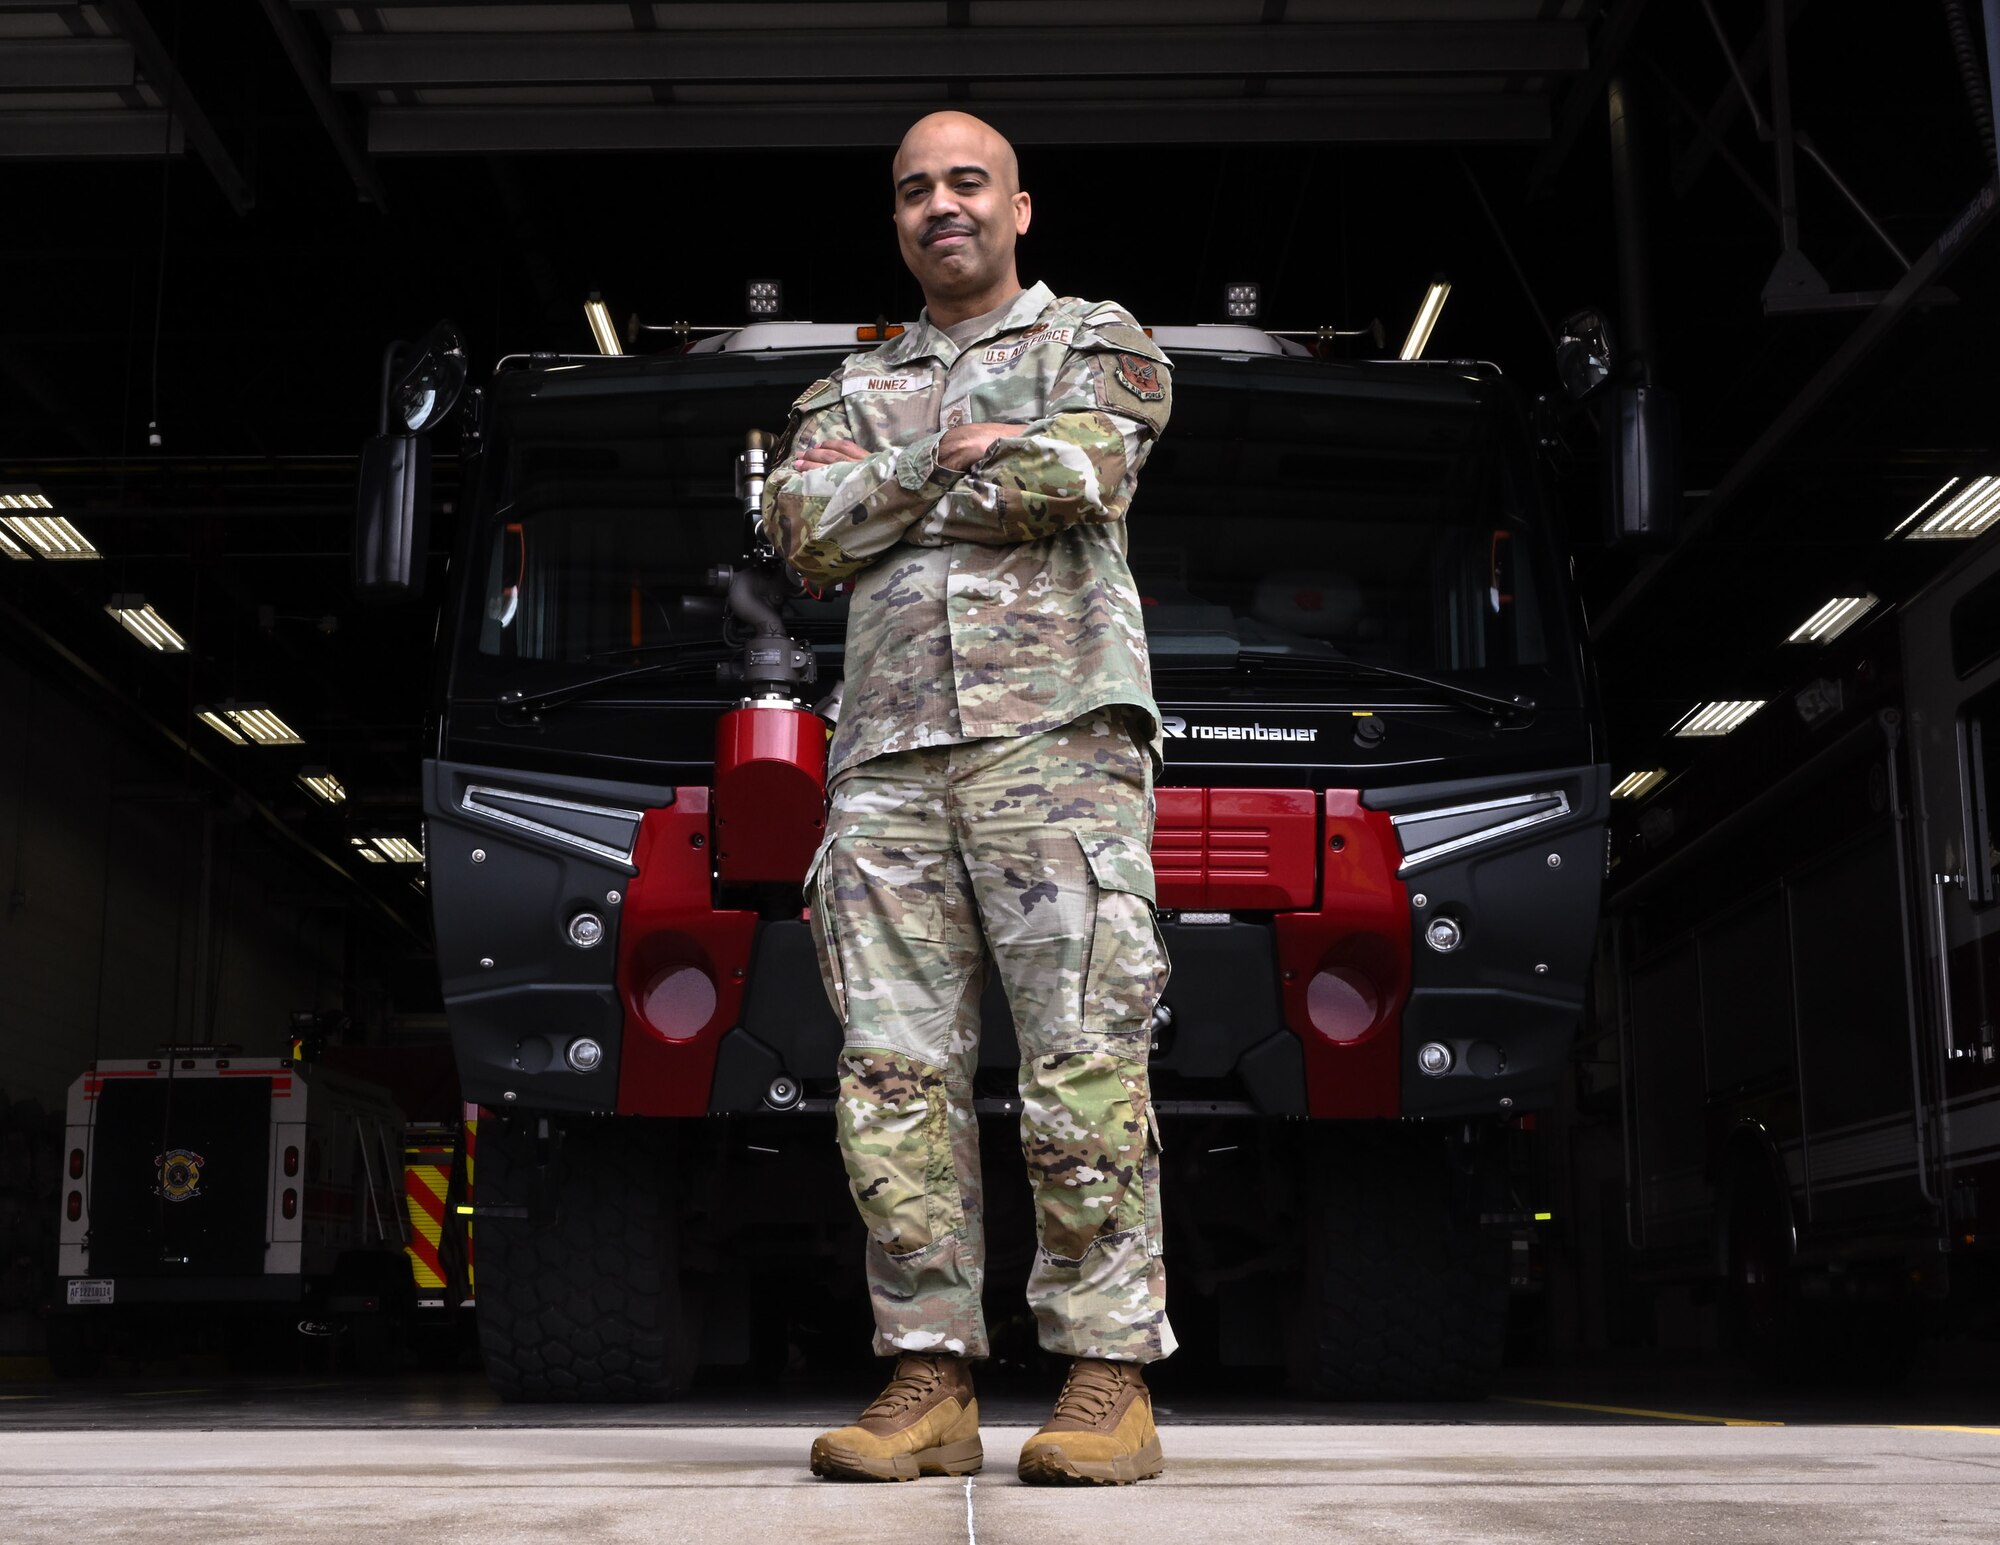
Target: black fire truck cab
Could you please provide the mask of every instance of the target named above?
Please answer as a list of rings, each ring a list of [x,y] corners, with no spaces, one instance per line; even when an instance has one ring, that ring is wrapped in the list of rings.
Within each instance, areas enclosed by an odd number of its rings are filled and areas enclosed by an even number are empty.
[[[1579,616],[1518,396],[1494,367],[1471,362],[1343,363],[1249,326],[1158,327],[1175,369],[1175,415],[1144,471],[1128,520],[1166,746],[1153,857],[1173,979],[1154,1023],[1154,1094],[1165,1121],[1177,1319],[1204,1320],[1226,1361],[1287,1363],[1324,1394],[1475,1393],[1498,1359],[1509,1228],[1533,1215],[1504,1159],[1521,1119],[1550,1103],[1584,1002],[1602,873],[1609,774]],[[424,789],[428,878],[443,992],[466,1097],[486,1108],[477,1211],[482,1339],[502,1392],[527,1398],[656,1395],[676,1387],[696,1359],[751,1356],[769,1317],[795,1316],[808,1259],[859,1285],[860,1231],[844,1201],[828,1118],[841,1035],[813,961],[800,884],[823,818],[824,727],[806,711],[840,680],[847,594],[767,589],[781,627],[729,587],[759,546],[750,514],[761,457],[796,393],[879,330],[762,322],[651,357],[511,356],[469,408]],[[371,446],[360,534],[363,577],[396,588],[396,529],[422,479],[420,434]],[[1016,1110],[1012,1025],[997,985],[986,996],[978,1103],[1003,1142]],[[448,335],[407,370],[398,409],[437,422],[422,393],[455,372]],[[793,686],[758,686],[759,640]]]

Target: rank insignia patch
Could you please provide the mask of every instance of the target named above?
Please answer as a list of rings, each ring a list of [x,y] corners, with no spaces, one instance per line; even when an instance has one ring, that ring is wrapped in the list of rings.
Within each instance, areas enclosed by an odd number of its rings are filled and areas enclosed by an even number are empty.
[[[204,1158],[191,1150],[176,1149],[156,1157],[158,1180],[154,1190],[156,1194],[172,1202],[181,1202],[202,1194],[200,1183]]]
[[[1160,401],[1165,398],[1166,388],[1161,379],[1157,363],[1143,356],[1120,352],[1116,357],[1115,371],[1120,383],[1137,398],[1143,401]]]

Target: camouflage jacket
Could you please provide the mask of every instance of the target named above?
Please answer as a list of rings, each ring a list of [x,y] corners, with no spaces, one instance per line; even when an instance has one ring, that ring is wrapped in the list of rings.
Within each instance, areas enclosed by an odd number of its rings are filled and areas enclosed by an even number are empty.
[[[1170,365],[1130,315],[1114,304],[1057,298],[1039,284],[1021,294],[985,334],[961,350],[925,317],[878,349],[848,357],[839,373],[811,385],[795,402],[765,487],[762,523],[775,548],[809,581],[824,584],[854,577],[847,634],[844,697],[829,774],[884,753],[1055,729],[1094,709],[1122,703],[1142,710],[1158,764],[1158,729],[1140,601],[1127,561],[1126,515],[1140,469],[1171,411]],[[941,433],[966,422],[1025,423],[1026,433],[999,441],[967,472],[938,465]],[[792,459],[811,445],[844,436],[872,452],[867,459],[797,471]]]

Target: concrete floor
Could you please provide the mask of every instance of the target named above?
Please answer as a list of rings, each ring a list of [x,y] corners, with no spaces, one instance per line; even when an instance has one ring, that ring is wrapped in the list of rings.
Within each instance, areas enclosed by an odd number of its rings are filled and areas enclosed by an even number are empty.
[[[429,1545],[620,1541],[1022,1545],[1083,1537],[1166,1545],[1214,1541],[1518,1542],[1993,1542],[2000,1525],[2000,1381],[1943,1368],[1890,1395],[1773,1397],[1748,1384],[1697,1370],[1515,1376],[1494,1400],[1468,1406],[1308,1406],[1249,1383],[1156,1381],[1169,1470],[1160,1480],[1114,1491],[1045,1491],[1017,1485],[1012,1462],[1047,1397],[1017,1381],[983,1398],[989,1468],[973,1481],[930,1479],[902,1486],[846,1486],[813,1481],[802,1463],[813,1431],[851,1416],[859,1392],[832,1385],[782,1389],[718,1385],[672,1406],[555,1408],[501,1405],[473,1372],[438,1377],[233,1379],[192,1366],[85,1384],[0,1383],[0,1538],[8,1545],[277,1541],[305,1545],[381,1538]]]
[[[350,1545],[360,1539],[478,1542],[868,1542],[872,1545],[1046,1545],[1050,1540],[1112,1539],[1158,1545],[1224,1541],[1511,1542],[1756,1542],[1991,1541],[2000,1537],[2000,1431],[1872,1426],[1730,1426],[1544,1409],[1545,1421],[1496,1406],[1462,1422],[1168,1427],[1166,1476],[1134,1488],[1077,1492],[1022,1488],[1011,1473],[1027,1424],[988,1427],[989,1470],[972,1480],[931,1479],[889,1487],[816,1483],[802,1466],[812,1427],[761,1426],[253,1429],[196,1426],[163,1394],[151,1420],[122,1432],[19,1425],[0,1436],[1,1535],[12,1545],[122,1540]]]

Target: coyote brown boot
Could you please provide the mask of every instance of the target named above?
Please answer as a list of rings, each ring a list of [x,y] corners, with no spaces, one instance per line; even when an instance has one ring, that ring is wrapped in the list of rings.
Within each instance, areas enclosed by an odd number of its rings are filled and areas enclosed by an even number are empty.
[[[978,1432],[978,1410],[968,1365],[960,1357],[906,1353],[899,1358],[891,1381],[855,1424],[824,1433],[811,1445],[811,1472],[826,1479],[907,1481],[923,1474],[962,1475],[980,1471],[984,1454]]]
[[[1162,1474],[1163,1458],[1142,1369],[1138,1364],[1085,1358],[1075,1360],[1049,1421],[1025,1443],[1019,1459],[1019,1479],[1028,1484],[1127,1484]]]

